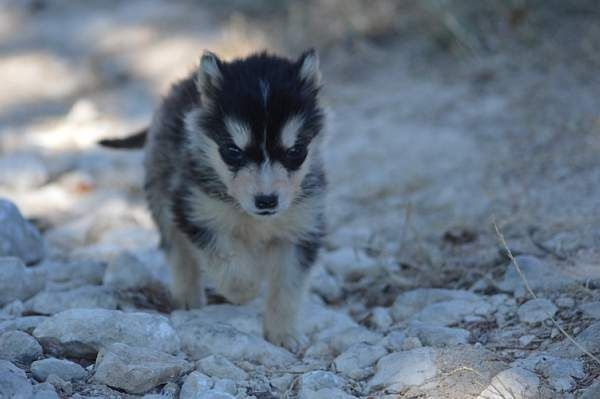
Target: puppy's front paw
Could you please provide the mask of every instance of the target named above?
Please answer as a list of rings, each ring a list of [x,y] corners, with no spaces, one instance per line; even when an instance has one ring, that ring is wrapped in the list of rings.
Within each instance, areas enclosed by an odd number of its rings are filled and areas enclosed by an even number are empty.
[[[269,341],[275,345],[283,347],[287,349],[291,352],[296,354],[307,348],[309,344],[308,338],[303,334],[295,332],[291,332],[277,329],[270,328],[265,328],[265,338]]]
[[[236,279],[233,279],[221,285],[218,290],[226,299],[234,304],[241,305],[245,304],[256,298],[260,292],[260,284],[253,281],[244,281]]]

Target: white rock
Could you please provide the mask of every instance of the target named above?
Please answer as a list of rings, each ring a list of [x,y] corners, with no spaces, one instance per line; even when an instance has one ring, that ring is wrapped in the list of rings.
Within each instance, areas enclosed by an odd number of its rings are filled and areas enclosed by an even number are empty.
[[[392,317],[388,308],[378,307],[374,307],[371,312],[370,321],[375,328],[379,330],[384,330],[390,327],[393,323]]]
[[[529,284],[532,290],[537,293],[540,291],[557,291],[575,283],[573,278],[558,271],[553,267],[539,259],[535,257],[526,255],[516,256],[516,260]],[[513,293],[514,297],[523,297],[528,295],[523,280],[512,263],[509,263],[507,270],[501,282],[497,285],[501,290]]]
[[[340,389],[344,387],[346,382],[340,377],[333,373],[326,371],[319,370],[317,371],[313,371],[302,375],[299,380],[299,384],[300,388],[299,393],[299,397],[310,398],[310,395],[323,389]]]
[[[104,284],[120,289],[134,289],[149,286],[155,284],[156,280],[152,274],[138,258],[129,252],[124,252],[111,261],[108,265],[103,280]]]
[[[42,355],[42,348],[38,342],[29,334],[19,331],[10,331],[0,335],[0,359],[4,359],[22,365],[28,365]]]
[[[33,399],[59,399],[59,397],[55,390],[54,386],[49,383],[42,383],[33,386]]]
[[[34,378],[38,381],[44,382],[51,373],[66,381],[74,381],[86,378],[87,372],[78,364],[65,359],[48,358],[36,361],[31,364],[31,371]]]
[[[118,302],[112,290],[99,286],[91,286],[83,286],[65,291],[44,291],[40,292],[25,302],[25,307],[28,312],[39,314],[52,315],[66,310],[79,308],[84,309],[117,309]]]
[[[234,395],[237,393],[237,387],[236,382],[232,380],[227,378],[223,378],[215,381],[213,388],[216,391],[224,392],[229,394]]]
[[[591,302],[580,305],[580,308],[584,315],[585,316],[590,318],[599,319],[600,319],[600,301],[594,301],[596,302]]]
[[[181,340],[182,350],[193,360],[197,360],[213,354],[223,356],[232,361],[246,360],[250,362],[264,365],[270,367],[283,367],[297,362],[296,358],[289,352],[266,341],[263,338],[240,331],[230,325],[223,323],[214,323],[195,320],[182,321],[173,319],[173,323]]]
[[[400,351],[406,338],[406,333],[402,330],[394,330],[389,333],[385,338],[381,340],[380,344],[392,352]]]
[[[106,263],[88,260],[72,261],[64,262],[53,260],[46,260],[39,265],[46,270],[48,280],[52,282],[56,286],[61,287],[67,285],[71,288],[87,285],[98,285],[102,284],[104,274],[107,267]]]
[[[138,312],[127,313],[115,310],[95,309],[71,309],[52,316],[36,327],[33,334],[50,352],[77,357],[93,357],[103,347],[116,342],[154,349],[169,353],[176,353],[180,350],[181,342],[175,331],[170,325],[165,317],[161,316]]]
[[[329,303],[337,301],[342,297],[343,293],[342,286],[336,277],[330,274],[324,268],[318,268],[318,270],[312,274],[310,281],[311,281],[311,289]]]
[[[24,190],[38,187],[48,182],[50,175],[43,159],[38,155],[34,153],[14,153],[0,158],[0,186],[8,187],[19,190]]]
[[[471,300],[457,299],[435,303],[428,305],[412,316],[412,320],[426,323],[446,326],[459,323],[465,319],[465,317],[475,315],[486,315],[491,313],[492,309],[491,305],[479,298],[476,300]]]
[[[245,371],[238,367],[226,358],[220,355],[212,355],[202,359],[197,362],[197,368],[208,376],[215,378],[228,378],[234,380],[244,380],[248,378],[248,375]]]
[[[32,334],[33,330],[43,321],[49,317],[43,316],[26,316],[0,322],[0,334],[9,331],[23,331]]]
[[[11,202],[0,198],[0,257],[15,257],[20,258],[25,264],[32,264],[41,260],[45,254],[45,244],[38,230],[23,217],[16,206]]]
[[[553,317],[558,309],[551,301],[543,298],[539,298],[530,300],[521,305],[517,311],[520,321],[531,324],[538,323]]]
[[[24,300],[33,296],[43,288],[45,284],[45,271],[37,267],[31,268],[26,268],[22,261],[18,258],[14,257],[0,257],[0,307],[16,300]],[[0,236],[0,244],[2,239]]]
[[[3,307],[1,312],[0,313],[0,317],[2,317],[2,315],[6,315],[10,318],[17,317],[21,317],[25,309],[23,302],[21,300],[17,299],[17,300],[11,302]]]
[[[566,359],[561,358],[542,353],[543,354],[535,354],[523,360],[515,362],[517,366],[539,374],[545,377],[550,385],[558,392],[565,392],[569,391],[576,386],[576,379],[584,378],[585,374],[582,362],[578,360]]]
[[[420,348],[424,346],[423,345],[418,337],[406,337],[406,338],[402,343],[401,350],[408,351],[416,348]]]
[[[213,382],[211,378],[199,372],[195,371],[188,375],[185,379],[181,389],[180,396],[181,399],[190,399],[198,397],[201,394],[209,390],[213,387]]]
[[[600,321],[596,321],[575,336],[575,340],[582,346],[592,353],[596,353],[600,352]],[[581,355],[582,353],[576,346],[566,339],[554,345],[552,350],[553,354],[559,357],[573,357]]]
[[[416,336],[424,346],[440,347],[460,345],[468,344],[471,335],[469,331],[459,328],[450,328],[428,323],[412,322],[407,331],[408,336]]]
[[[195,399],[237,399],[232,395],[228,393],[216,390],[209,390],[204,392],[203,392],[198,395],[193,397]]]
[[[380,359],[377,364],[377,372],[368,385],[368,389],[372,392],[384,389],[388,389],[392,391],[401,391],[408,387],[421,385],[428,379],[432,378],[437,374],[436,357],[435,351],[431,348],[423,347],[425,348],[418,348],[403,352],[398,352],[390,354]]]
[[[0,360],[0,398],[29,399],[33,394],[33,390],[31,385],[27,379],[25,372],[18,368],[7,360]]]
[[[575,306],[575,301],[573,298],[565,296],[561,296],[563,297],[559,297],[556,301],[556,305],[561,308],[571,308]]]
[[[536,337],[535,335],[524,335],[519,338],[519,343],[521,347],[526,347],[537,338]]]
[[[262,321],[259,312],[259,307],[250,305],[238,305],[221,304],[217,305],[209,305],[202,308],[188,311],[175,311],[171,314],[171,318],[173,325],[178,325],[200,323],[223,323],[228,324],[245,333],[260,336],[262,333]]]
[[[488,387],[479,395],[477,399],[503,399],[507,398],[516,399],[537,399],[541,397],[539,390],[540,381],[536,374],[523,368],[515,367],[503,371],[496,375],[491,381]]]
[[[382,334],[369,330],[362,326],[357,326],[338,331],[337,331],[331,335],[320,334],[318,339],[326,339],[334,352],[338,354],[343,352],[351,346],[358,343],[365,343],[374,344],[379,342],[383,338]]]
[[[596,399],[600,397],[600,378],[596,378],[596,382],[586,389],[585,390],[583,394],[578,398],[580,399]]]
[[[350,395],[340,389],[336,388],[324,388],[317,391],[305,390],[300,390],[298,398],[301,399],[352,399],[356,397],[351,395]]]
[[[372,365],[379,359],[387,354],[387,350],[383,347],[378,345],[372,345],[364,343],[359,343],[353,345],[335,359],[334,364],[336,370],[341,373],[355,380],[360,380],[369,376],[374,372]]]
[[[391,313],[394,319],[398,321],[406,320],[429,305],[439,302],[445,302],[453,300],[459,300],[471,302],[478,302],[482,299],[477,295],[471,292],[463,290],[435,289],[434,288],[421,288],[400,294],[396,299],[391,309]]]
[[[134,347],[119,343],[115,343],[99,351],[96,363],[94,380],[100,383],[132,393],[140,394],[176,378],[190,370],[192,366],[184,360],[162,352],[147,348]]]
[[[370,270],[374,269],[377,263],[375,259],[368,257],[363,251],[348,247],[346,247],[330,252],[326,252],[322,254],[322,262],[327,270],[329,270],[333,275],[338,276],[343,279],[347,276],[351,275],[356,276],[368,274]]]

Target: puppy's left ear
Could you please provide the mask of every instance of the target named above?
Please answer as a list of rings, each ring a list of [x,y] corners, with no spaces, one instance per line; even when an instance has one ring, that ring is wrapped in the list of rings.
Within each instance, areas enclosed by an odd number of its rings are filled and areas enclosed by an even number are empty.
[[[319,66],[319,57],[315,49],[311,48],[303,53],[298,59],[297,63],[299,67],[299,77],[312,85],[316,87],[320,85],[321,81],[321,74]]]
[[[222,61],[213,53],[205,50],[200,60],[200,64],[196,78],[196,84],[198,89],[202,96],[204,101],[208,101],[215,90],[219,88],[222,78]]]

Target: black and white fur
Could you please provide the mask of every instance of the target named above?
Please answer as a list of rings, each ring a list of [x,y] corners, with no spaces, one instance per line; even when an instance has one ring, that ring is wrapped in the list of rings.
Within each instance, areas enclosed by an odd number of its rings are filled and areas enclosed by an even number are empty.
[[[197,308],[206,303],[202,277],[206,274],[213,279],[219,292],[232,302],[242,304],[258,296],[263,280],[268,282],[268,290],[264,320],[264,334],[270,342],[296,350],[305,343],[296,326],[310,267],[314,263],[324,232],[324,198],[326,182],[321,153],[324,116],[318,100],[320,77],[318,56],[312,49],[294,61],[263,53],[226,63],[210,52],[203,53],[198,72],[174,85],[155,115],[147,133],[145,166],[146,172],[145,188],[150,209],[159,228],[172,270],[172,293],[177,305],[183,308]],[[139,144],[143,133],[135,141]]]

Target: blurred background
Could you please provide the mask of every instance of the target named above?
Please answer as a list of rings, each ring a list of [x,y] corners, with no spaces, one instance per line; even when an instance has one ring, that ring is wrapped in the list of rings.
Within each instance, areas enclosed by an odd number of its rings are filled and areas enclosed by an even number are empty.
[[[543,288],[546,278],[562,287],[548,295],[562,307],[555,315],[567,333],[575,334],[587,328],[600,313],[600,33],[600,5],[597,0],[312,0],[302,1],[280,0],[122,0],[0,0],[0,197],[10,199],[44,234],[47,260],[69,261],[90,260],[109,261],[128,250],[164,282],[169,279],[164,259],[157,247],[158,237],[143,200],[142,151],[113,151],[97,147],[98,139],[125,135],[148,124],[152,113],[171,83],[193,71],[204,48],[228,60],[265,49],[295,58],[309,46],[319,49],[324,79],[323,102],[327,110],[327,143],[325,151],[331,186],[328,199],[329,236],[312,281],[312,291],[324,307],[350,315],[354,321],[371,329],[387,331],[404,307],[400,293],[422,287],[468,289],[488,299],[499,310],[459,321],[470,340],[507,362],[557,344],[564,336],[543,324],[521,325],[515,315],[525,296],[508,297],[509,261],[491,226],[495,219],[515,255],[526,254],[542,259],[530,276]],[[585,368],[567,388],[571,393],[590,385],[600,374],[599,366],[586,359]],[[169,306],[146,291],[130,306],[166,311]],[[67,308],[81,305],[70,297],[68,301],[40,300]],[[71,271],[53,279],[65,278],[57,290],[70,288]],[[24,311],[32,314],[59,312],[36,310],[28,301]],[[586,304],[596,313],[582,313],[577,306]],[[100,300],[91,307],[116,307]],[[480,384],[468,382],[468,389],[474,392]],[[562,286],[576,280],[577,288]],[[588,334],[598,346],[597,334]],[[498,282],[505,273],[504,288]]]

